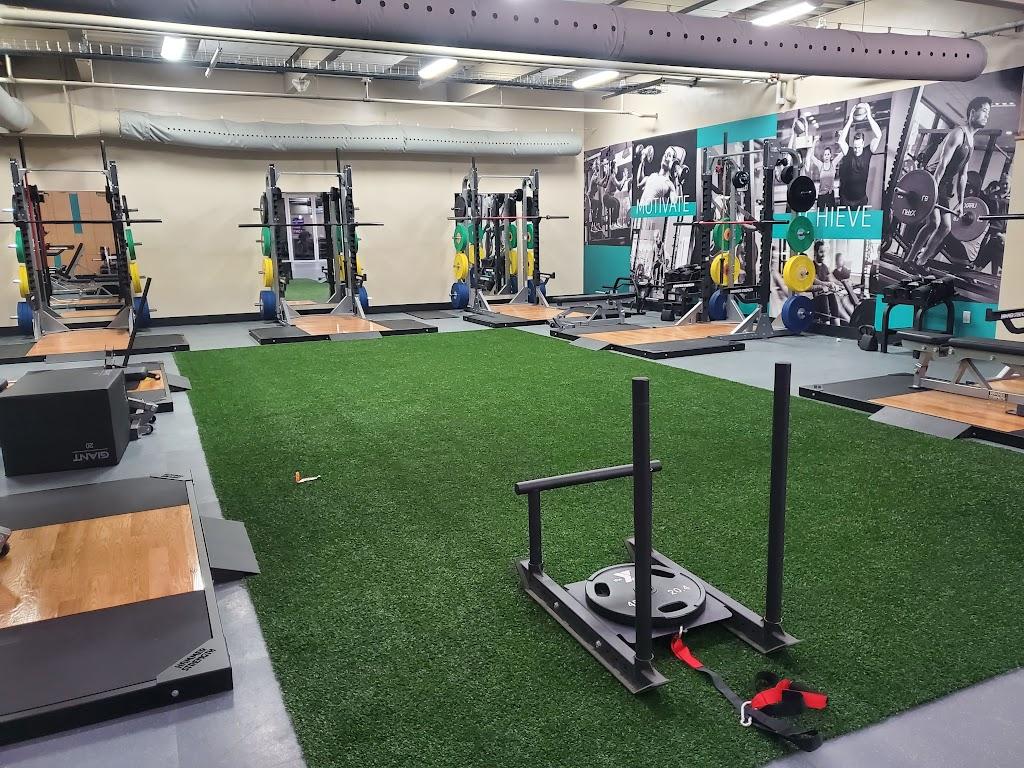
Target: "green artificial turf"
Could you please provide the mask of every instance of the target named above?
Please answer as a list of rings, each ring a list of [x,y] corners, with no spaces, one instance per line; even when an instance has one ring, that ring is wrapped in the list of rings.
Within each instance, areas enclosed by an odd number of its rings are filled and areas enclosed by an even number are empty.
[[[291,301],[312,301],[321,303],[327,302],[330,297],[329,286],[325,283],[310,279],[298,278],[290,281],[288,285],[286,296],[286,300]]]
[[[739,727],[733,710],[704,680],[662,650],[657,664],[672,682],[651,695],[634,698],[520,590],[510,563],[527,553],[526,502],[511,490],[517,480],[629,461],[630,376],[647,375],[652,381],[653,453],[666,467],[654,480],[655,547],[755,608],[762,607],[772,393],[512,330],[179,354],[219,498],[226,516],[246,522],[263,571],[249,586],[289,712],[311,768],[342,766],[607,767],[667,765],[733,768],[760,764],[784,753],[768,736]],[[771,667],[829,692],[830,708],[812,719],[831,737],[1021,665],[1020,627],[1024,608],[1021,497],[1022,455],[978,444],[944,441],[869,422],[865,415],[794,399],[784,625],[804,643],[766,660],[721,629],[693,634],[690,647],[740,691],[749,691],[756,671]],[[625,559],[624,538],[631,533],[631,485],[625,480],[544,495],[547,572],[564,583]],[[294,471],[323,479],[296,486]]]

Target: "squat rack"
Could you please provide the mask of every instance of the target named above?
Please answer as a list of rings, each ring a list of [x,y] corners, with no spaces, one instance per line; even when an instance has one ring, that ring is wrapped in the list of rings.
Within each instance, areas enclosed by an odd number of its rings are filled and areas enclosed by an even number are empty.
[[[775,218],[774,168],[786,156],[798,172],[802,166],[802,160],[796,151],[782,145],[777,138],[762,139],[760,149],[728,152],[729,139],[726,133],[721,152],[711,153],[708,148],[703,150],[701,185],[701,214],[706,220],[698,222],[700,262],[705,266],[701,299],[676,322],[677,327],[708,320],[708,309],[712,294],[710,276],[712,227],[715,223],[707,215],[715,210],[713,195],[716,188],[715,177],[719,176],[719,191],[726,200],[726,226],[733,225],[760,232],[758,283],[736,286],[732,266],[736,244],[731,241],[722,270],[728,269],[728,279],[720,288],[726,295],[724,320],[738,323],[728,336],[743,339],[761,339],[790,334],[786,329],[776,327],[770,314],[772,229],[775,223],[786,223]],[[736,158],[751,158],[759,153],[762,157],[762,211],[760,220],[752,221],[741,218],[733,181],[735,172],[739,170]],[[756,299],[757,307],[748,315],[743,314],[733,293],[746,293]],[[675,226],[694,226],[694,223],[682,222]],[[748,263],[754,254],[748,249]],[[749,275],[754,264],[747,263]]]
[[[461,193],[468,215],[451,217],[453,221],[470,221],[471,230],[477,238],[485,221],[497,222],[490,235],[495,238],[495,264],[505,261],[499,258],[503,244],[512,249],[511,238],[501,236],[509,227],[504,222],[511,222],[516,228],[516,275],[524,277],[521,285],[511,277],[500,286],[498,295],[508,292],[512,297],[507,304],[538,303],[543,306],[548,306],[542,287],[542,277],[551,276],[541,272],[541,220],[568,219],[564,216],[540,216],[540,173],[536,168],[526,175],[481,174],[478,169],[476,159],[472,157],[470,170],[463,180]],[[511,201],[506,199],[505,205],[521,203],[512,215],[493,216],[484,214],[480,183],[482,179],[516,181],[518,185]],[[469,294],[466,309],[491,312],[492,308],[482,287],[479,271],[475,263],[470,263]],[[534,256],[530,260],[530,250]]]
[[[107,224],[112,226],[114,245],[114,263],[117,291],[121,308],[106,328],[133,332],[139,315],[148,316],[148,306],[135,307],[135,297],[132,256],[137,245],[128,228],[133,224],[163,223],[158,219],[134,219],[121,190],[117,162],[108,159],[104,142],[100,142],[103,169],[53,168],[28,168],[23,141],[19,141],[20,161],[10,158],[9,164],[13,190],[11,222],[17,229],[18,248],[23,256],[29,294],[18,305],[19,326],[26,328],[31,321],[33,338],[37,341],[47,334],[72,331],[50,304],[53,294],[46,244],[45,224]],[[111,213],[110,219],[43,220],[41,212],[41,194],[37,186],[29,183],[28,177],[29,173],[57,173],[102,174],[105,182],[105,194]]]
[[[279,257],[289,229],[296,228],[323,229],[326,241],[331,245],[332,254],[328,262],[328,282],[333,292],[327,303],[333,305],[328,315],[350,315],[366,320],[364,305],[368,302],[364,286],[367,277],[358,270],[358,227],[383,225],[355,221],[354,188],[351,165],[342,163],[340,150],[335,149],[336,170],[331,172],[301,171],[284,171],[269,163],[260,209],[261,224],[240,224],[239,228],[260,228],[263,232],[264,252],[271,271],[268,288],[262,291],[257,305],[265,319],[273,319],[283,326],[293,326],[300,315],[285,299],[285,282],[281,274]],[[284,175],[310,177],[331,177],[338,184],[319,196],[324,213],[322,223],[296,225],[288,221],[284,205],[284,195],[280,187],[280,179]]]

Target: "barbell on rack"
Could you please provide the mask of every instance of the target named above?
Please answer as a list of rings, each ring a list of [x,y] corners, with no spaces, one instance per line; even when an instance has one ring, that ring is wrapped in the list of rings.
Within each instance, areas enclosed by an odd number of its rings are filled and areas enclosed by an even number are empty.
[[[962,213],[958,213],[947,206],[938,204],[938,183],[932,174],[923,169],[918,169],[903,176],[897,183],[891,213],[896,220],[907,225],[922,224],[936,210],[951,214],[953,221],[950,233],[957,241],[966,242],[976,240],[984,233],[990,221],[1024,220],[1024,214],[991,214],[987,203],[978,197],[966,197],[963,201]]]

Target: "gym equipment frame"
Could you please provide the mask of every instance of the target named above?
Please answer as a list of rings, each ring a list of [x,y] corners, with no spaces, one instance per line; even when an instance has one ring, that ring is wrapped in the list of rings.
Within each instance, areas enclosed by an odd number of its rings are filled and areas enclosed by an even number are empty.
[[[0,692],[0,743],[15,742],[232,689],[231,665],[217,606],[214,584],[241,578],[259,571],[243,524],[200,516],[191,480],[176,476],[159,476],[14,495],[4,499],[3,525],[11,530],[8,553],[0,561],[0,581],[12,599],[0,612],[0,640],[4,647],[6,684]]]
[[[365,290],[366,275],[359,272],[357,228],[383,225],[355,220],[354,188],[351,165],[342,165],[340,153],[336,151],[336,172],[281,171],[273,163],[268,166],[265,189],[260,204],[261,224],[240,224],[239,228],[259,228],[262,234],[264,287],[257,305],[264,320],[273,320],[276,325],[251,329],[250,336],[260,344],[287,343],[320,340],[352,340],[394,335],[436,332],[438,328],[412,320],[369,320],[365,314],[370,300]],[[333,253],[329,260],[327,275],[333,292],[327,304],[306,307],[307,315],[302,315],[303,309],[285,300],[287,281],[281,273],[280,259],[288,233],[298,226],[322,230]],[[288,221],[280,179],[282,175],[330,177],[338,184],[319,196],[324,212],[324,222],[313,225],[295,225]]]
[[[474,157],[462,185],[462,198],[467,207],[467,217],[453,216],[452,221],[468,221],[472,232],[480,233],[485,222],[491,222],[495,263],[505,261],[499,257],[503,247],[508,247],[508,258],[511,262],[511,250],[515,249],[515,267],[508,276],[495,276],[499,293],[487,296],[480,271],[475,262],[469,265],[468,282],[458,281],[451,287],[453,308],[465,310],[463,320],[490,327],[516,327],[546,324],[563,311],[549,306],[546,296],[546,282],[556,275],[541,271],[541,222],[545,220],[565,220],[566,216],[541,216],[540,174],[537,168],[523,176],[480,174]],[[508,216],[486,216],[482,208],[483,200],[480,185],[481,180],[511,180],[517,184],[514,194],[505,203],[515,214]],[[510,297],[505,302],[491,301],[505,296]]]
[[[159,219],[134,219],[120,188],[117,162],[107,159],[105,148],[101,143],[103,169],[32,169],[25,166],[23,145],[21,164],[12,157],[10,167],[13,190],[13,223],[16,228],[16,244],[24,300],[18,303],[17,316],[20,328],[33,336],[33,342],[0,345],[0,363],[31,362],[68,354],[102,355],[108,352],[125,353],[132,345],[136,351],[151,353],[189,350],[189,346],[183,335],[175,334],[134,336],[137,329],[149,320],[148,279],[144,290],[133,256],[137,244],[131,234],[130,225],[160,223]],[[45,224],[103,224],[111,226],[115,245],[113,260],[117,294],[113,297],[117,314],[105,327],[76,330],[69,325],[52,304],[51,282],[44,228]],[[111,219],[67,221],[42,219],[40,209],[41,192],[27,180],[31,172],[87,173],[102,174],[105,180],[106,196],[111,212]]]
[[[767,654],[800,642],[781,629],[786,495],[788,461],[791,366],[776,365],[772,449],[766,610],[764,618],[652,548],[652,477],[663,465],[651,460],[649,379],[632,379],[633,453],[631,464],[515,483],[515,493],[528,496],[529,520],[529,556],[515,565],[524,591],[536,602],[634,695],[663,685],[669,681],[653,666],[653,643],[656,638],[664,638],[719,623],[757,651]],[[603,568],[588,579],[562,587],[545,573],[542,547],[541,492],[627,477],[633,477],[634,537],[626,542],[634,562]]]

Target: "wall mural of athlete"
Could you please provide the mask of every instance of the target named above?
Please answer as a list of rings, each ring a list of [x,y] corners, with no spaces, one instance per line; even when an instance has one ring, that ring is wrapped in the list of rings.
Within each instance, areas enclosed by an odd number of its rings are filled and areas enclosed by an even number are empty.
[[[630,228],[629,208],[632,198],[632,155],[631,144],[625,143],[597,149],[585,157],[585,212],[587,223],[586,240],[587,244],[624,245],[629,244]]]
[[[953,214],[961,215],[968,190],[968,168],[974,149],[977,132],[988,125],[993,101],[987,96],[976,96],[968,105],[964,124],[956,126],[947,134],[938,151],[938,162],[931,171],[938,185],[937,205],[950,209],[952,213],[936,208],[926,223],[922,226],[904,258],[904,268],[919,273],[935,256],[952,229]]]

